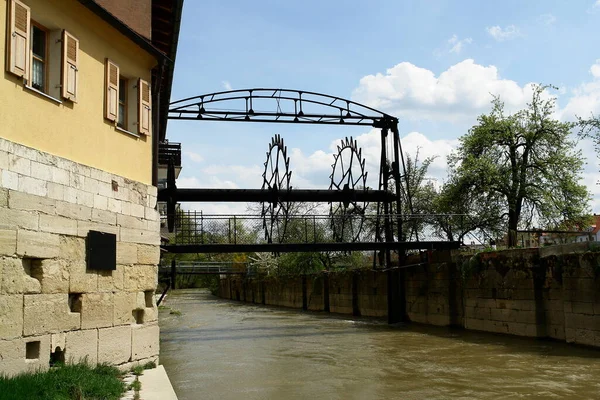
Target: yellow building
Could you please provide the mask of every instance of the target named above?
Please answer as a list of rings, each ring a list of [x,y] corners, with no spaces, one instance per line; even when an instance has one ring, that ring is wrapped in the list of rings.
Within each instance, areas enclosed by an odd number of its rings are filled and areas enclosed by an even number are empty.
[[[167,108],[170,94],[183,0],[0,0],[0,51],[5,61],[4,73],[0,80],[0,373],[12,374],[31,369],[44,368],[56,361],[86,358],[90,361],[126,365],[156,360],[158,356],[158,327],[154,294],[160,250],[159,217],[156,207],[159,141],[165,136]]]

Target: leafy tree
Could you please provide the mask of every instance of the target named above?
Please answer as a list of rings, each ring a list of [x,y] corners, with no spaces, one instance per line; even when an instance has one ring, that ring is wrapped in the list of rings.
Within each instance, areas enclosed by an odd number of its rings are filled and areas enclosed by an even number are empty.
[[[600,160],[600,117],[596,115],[592,114],[589,119],[578,118],[578,123],[580,130],[579,134],[580,138],[587,139],[591,139],[594,144],[595,149],[598,157]],[[596,183],[600,185],[600,180]]]
[[[443,237],[450,241],[456,241],[463,242],[466,235],[474,231],[479,232],[479,237],[486,238],[497,237],[502,229],[502,200],[497,196],[492,199],[490,193],[480,191],[478,187],[470,185],[454,176],[450,178],[433,198],[433,208],[436,213],[433,217],[435,230],[438,236]]]
[[[437,211],[434,208],[434,200],[437,195],[433,182],[427,178],[428,171],[430,166],[437,157],[428,157],[421,161],[420,158],[420,147],[413,158],[408,152],[405,159],[406,177],[401,187],[402,205],[400,212],[403,216],[403,234],[404,240],[412,240],[423,237],[424,231],[428,229],[427,225],[431,224],[432,215]],[[396,214],[396,206],[394,203],[392,207],[392,212]]]
[[[553,116],[556,106],[556,98],[545,96],[548,86],[536,85],[533,90],[532,100],[526,108],[511,115],[505,113],[504,104],[497,96],[493,99],[491,113],[478,117],[478,124],[472,127],[467,134],[460,138],[459,149],[448,158],[452,178],[458,182],[459,187],[476,195],[473,200],[495,202],[508,232],[508,246],[516,246],[516,232],[519,226],[529,227],[534,221],[554,227],[563,221],[582,220],[587,213],[589,194],[586,188],[578,183],[584,162],[581,153],[574,150],[575,141],[570,138],[574,123],[557,121]]]

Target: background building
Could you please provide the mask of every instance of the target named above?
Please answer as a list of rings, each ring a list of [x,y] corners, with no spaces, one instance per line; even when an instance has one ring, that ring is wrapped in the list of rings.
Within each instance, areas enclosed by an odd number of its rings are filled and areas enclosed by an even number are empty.
[[[5,61],[5,71],[0,79],[0,373],[12,374],[26,370],[46,368],[55,361],[77,361],[86,357],[89,362],[106,362],[119,365],[158,359],[159,332],[154,294],[160,252],[159,215],[156,209],[159,144],[164,138],[182,6],[181,0],[0,0],[0,51]]]

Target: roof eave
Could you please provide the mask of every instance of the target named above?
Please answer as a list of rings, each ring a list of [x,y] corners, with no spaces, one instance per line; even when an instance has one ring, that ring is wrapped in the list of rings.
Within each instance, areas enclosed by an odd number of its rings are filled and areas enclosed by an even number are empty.
[[[173,61],[165,54],[158,49],[144,37],[140,35],[108,11],[94,1],[92,0],[77,0],[83,5],[110,25],[134,42],[134,43],[157,59],[157,61],[165,61],[169,64],[173,64]]]
[[[174,0],[174,8],[175,12],[173,16],[173,39],[171,47],[172,51],[171,58],[172,56],[172,61],[167,64],[166,78],[167,84],[164,93],[164,97],[162,97],[161,112],[165,123],[160,125],[159,137],[160,141],[165,141],[166,136],[168,113],[172,88],[172,83],[174,75],[175,62],[177,53],[181,23],[183,6],[184,0]]]

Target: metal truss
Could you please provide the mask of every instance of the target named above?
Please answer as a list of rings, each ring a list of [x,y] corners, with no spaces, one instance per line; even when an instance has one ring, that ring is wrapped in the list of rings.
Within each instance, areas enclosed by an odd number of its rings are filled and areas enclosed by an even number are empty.
[[[219,92],[192,97],[171,103],[168,115],[171,120],[200,120],[240,122],[270,122],[304,124],[358,125],[390,128],[397,123],[397,119],[387,114],[367,106],[342,98],[314,92],[285,89],[254,88]]]

